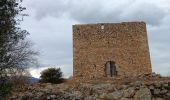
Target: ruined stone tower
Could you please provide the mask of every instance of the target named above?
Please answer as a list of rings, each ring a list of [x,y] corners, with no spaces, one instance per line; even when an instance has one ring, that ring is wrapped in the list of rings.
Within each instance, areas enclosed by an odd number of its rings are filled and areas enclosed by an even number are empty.
[[[152,72],[151,67],[150,57],[148,44],[147,35],[146,24],[143,22],[124,22],[122,23],[113,23],[93,24],[77,25],[73,25],[73,76],[78,78],[79,77],[88,78],[103,77],[124,76],[135,76],[141,74],[151,73]]]

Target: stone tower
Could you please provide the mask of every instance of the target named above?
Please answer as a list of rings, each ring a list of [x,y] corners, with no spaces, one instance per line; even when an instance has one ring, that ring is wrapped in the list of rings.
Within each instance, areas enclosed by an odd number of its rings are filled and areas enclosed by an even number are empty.
[[[152,72],[151,68],[151,64],[148,44],[147,35],[146,24],[143,22],[125,22],[121,23],[109,23],[95,24],[73,25],[73,76],[79,78],[83,77],[84,78],[106,77],[121,76],[135,76],[141,74],[151,73]]]

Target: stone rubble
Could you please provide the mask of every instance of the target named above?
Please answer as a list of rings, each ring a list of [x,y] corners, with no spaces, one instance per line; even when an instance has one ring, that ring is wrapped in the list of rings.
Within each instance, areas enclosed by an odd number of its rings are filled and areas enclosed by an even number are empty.
[[[43,83],[45,84],[40,83],[34,84],[15,90],[9,98],[9,100],[170,100],[170,78],[163,78],[156,76],[155,76],[151,78],[152,75],[147,76],[147,75],[143,76],[138,77],[138,80],[135,79],[128,82],[123,79],[123,83],[116,83],[118,84],[112,83],[85,83],[79,83],[71,84],[67,83],[57,84]],[[157,77],[156,79],[154,78]]]

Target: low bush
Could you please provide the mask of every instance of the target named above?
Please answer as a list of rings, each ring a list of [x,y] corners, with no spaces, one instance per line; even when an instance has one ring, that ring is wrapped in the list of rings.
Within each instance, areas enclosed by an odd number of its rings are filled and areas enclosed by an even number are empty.
[[[63,76],[62,73],[61,69],[59,68],[50,68],[43,70],[41,73],[40,79],[41,77],[40,82],[45,83],[49,83],[58,84],[63,82],[65,80],[61,77]]]

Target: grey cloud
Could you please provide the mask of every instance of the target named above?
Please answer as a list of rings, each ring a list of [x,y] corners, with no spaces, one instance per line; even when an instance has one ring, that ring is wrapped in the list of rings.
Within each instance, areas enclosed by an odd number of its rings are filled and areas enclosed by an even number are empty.
[[[96,0],[90,0],[92,1],[84,0],[71,0],[73,1],[65,0],[66,1],[60,0],[50,0],[46,1],[41,2],[43,3],[37,4],[35,2],[34,7],[35,5],[36,15],[37,19],[41,19],[46,17],[47,16],[59,17],[64,16],[68,16],[73,19],[81,23],[88,23],[107,22],[114,22],[129,21],[133,21],[138,20],[145,21],[149,24],[152,25],[156,25],[160,24],[166,13],[165,13],[164,9],[163,9],[159,7],[155,4],[148,3],[139,1],[131,0],[126,0],[129,2],[123,1],[125,2],[119,2],[116,0],[109,0],[107,3],[103,0],[100,1]],[[47,4],[48,1],[48,6]]]
[[[68,21],[64,19],[56,19],[49,17],[46,18],[41,20],[42,21],[38,21],[33,18],[33,16],[29,16],[31,17],[26,18],[23,24],[22,25],[24,29],[28,30],[28,31],[32,34],[28,37],[35,42],[35,48],[39,50],[40,50],[40,55],[39,60],[41,64],[41,66],[58,65],[65,65],[65,64],[69,65],[70,68],[72,68],[72,38],[71,29],[72,21]],[[66,23],[68,24],[65,24]]]
[[[155,5],[150,3],[146,3],[146,2],[144,3],[135,3],[131,5],[125,9],[121,16],[123,18],[125,18],[125,20],[142,20],[146,22],[151,25],[159,25],[162,21],[165,16],[166,13],[165,13],[164,9],[162,9]]]
[[[72,6],[70,11],[68,11],[69,14],[72,19],[73,17],[73,19],[78,21],[82,23],[90,23],[105,22],[113,22],[117,21],[115,22],[119,21],[119,16],[122,11],[120,10],[122,9],[117,9],[117,7],[112,7],[114,6],[108,7],[105,6],[107,5],[102,5],[102,3],[98,4],[97,2],[95,5],[91,5],[87,2],[86,2],[82,4],[79,4],[81,3],[75,5],[74,3],[73,6]],[[116,9],[118,10],[113,10]]]
[[[52,38],[48,40],[46,40],[40,39],[37,45],[38,45],[37,48],[41,48],[41,54],[40,56],[42,60],[41,62],[43,63],[52,64],[69,64],[67,63],[71,64],[72,62],[72,44],[71,44],[72,42],[67,40],[66,42],[65,39],[66,38],[61,38],[64,40],[54,40],[55,38],[56,37]],[[47,37],[46,39],[48,39]]]
[[[166,17],[162,20],[162,24],[159,26],[148,26],[148,33],[150,49],[152,63],[153,69],[154,72],[161,73],[163,75],[168,75],[166,74],[170,72],[169,68],[170,66],[169,59],[170,61],[170,52],[169,54],[170,49],[169,45],[170,41],[170,33],[169,35],[170,28],[170,24],[169,20],[167,20],[170,16],[170,14],[166,14]]]
[[[36,1],[32,1],[32,5],[33,7],[36,11],[36,19],[40,20],[44,18],[44,17],[51,16],[58,17],[64,15],[69,8],[69,0],[63,0],[65,1],[61,0],[38,0]]]

